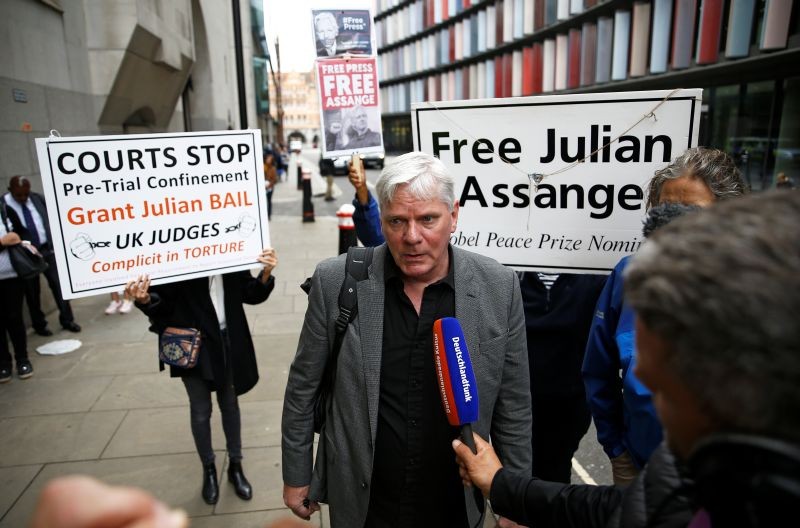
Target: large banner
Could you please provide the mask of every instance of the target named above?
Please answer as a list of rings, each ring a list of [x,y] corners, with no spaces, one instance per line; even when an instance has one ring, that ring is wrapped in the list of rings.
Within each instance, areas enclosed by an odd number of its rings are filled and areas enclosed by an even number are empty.
[[[260,130],[240,131],[36,139],[37,150],[63,296],[68,299],[121,290],[127,281],[141,274],[149,274],[157,284],[253,268],[261,249],[270,245],[265,198]]]
[[[645,187],[656,170],[664,167],[687,149],[697,145],[702,89],[613,93],[422,103],[411,105],[415,149],[438,156],[456,176],[456,196],[461,205],[458,228],[450,239],[454,245],[489,256],[517,269],[569,273],[608,273],[622,257],[636,251],[642,242],[641,228],[645,212]]]
[[[383,152],[383,144],[379,100],[379,91],[376,61],[374,57],[360,58],[318,60],[316,64],[323,135],[323,158],[330,158],[356,153]]]

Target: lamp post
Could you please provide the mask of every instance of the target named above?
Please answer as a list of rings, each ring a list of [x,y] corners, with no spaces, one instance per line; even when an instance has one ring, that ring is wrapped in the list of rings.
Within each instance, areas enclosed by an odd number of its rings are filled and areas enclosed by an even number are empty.
[[[280,53],[279,38],[276,37],[275,48],[276,52],[278,69],[276,83],[276,92],[277,114],[278,119],[277,134],[278,144],[284,144],[284,113],[282,105],[282,78],[280,62]]]
[[[243,57],[241,23],[240,9],[239,0],[232,0],[232,4],[234,31],[234,43],[236,66],[238,92],[240,121],[240,129],[248,129],[248,124],[247,109]]]

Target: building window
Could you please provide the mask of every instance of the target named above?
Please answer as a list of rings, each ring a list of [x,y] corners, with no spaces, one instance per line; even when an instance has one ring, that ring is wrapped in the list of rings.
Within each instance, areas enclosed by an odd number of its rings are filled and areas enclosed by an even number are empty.
[[[800,186],[800,122],[797,118],[800,114],[800,77],[785,79],[783,86],[783,103],[781,111],[781,118],[775,155],[775,184],[779,186],[796,188]]]

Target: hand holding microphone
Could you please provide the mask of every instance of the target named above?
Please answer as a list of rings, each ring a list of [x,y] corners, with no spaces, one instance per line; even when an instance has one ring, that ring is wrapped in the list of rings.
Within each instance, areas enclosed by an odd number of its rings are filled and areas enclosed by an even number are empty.
[[[477,386],[464,334],[458,320],[451,317],[435,320],[433,327],[434,362],[444,411],[451,426],[460,426],[461,448],[483,459],[482,452],[478,450],[475,441],[478,437],[473,434],[471,424],[477,421],[479,416],[479,406]],[[469,493],[475,501],[467,501],[467,519],[470,526],[477,526],[481,523],[485,509],[485,502],[475,493]],[[464,472],[460,469],[465,485],[469,486],[469,480],[464,477]],[[463,448],[465,444],[469,449]]]
[[[477,455],[473,453],[464,443],[457,439],[453,440],[452,444],[455,451],[460,475],[465,486],[475,485],[480,489],[484,496],[488,498],[493,479],[502,466],[492,446],[478,435],[473,433],[475,444],[477,448]]]

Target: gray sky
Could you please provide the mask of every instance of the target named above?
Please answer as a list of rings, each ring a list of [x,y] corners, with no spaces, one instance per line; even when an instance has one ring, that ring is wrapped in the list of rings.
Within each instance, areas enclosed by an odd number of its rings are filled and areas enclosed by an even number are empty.
[[[311,9],[372,9],[373,0],[263,0],[264,4],[265,28],[268,43],[273,62],[273,67],[277,69],[277,62],[275,52],[275,40],[277,36],[280,40],[281,66],[282,71],[308,71],[312,69],[316,53],[311,18]]]

